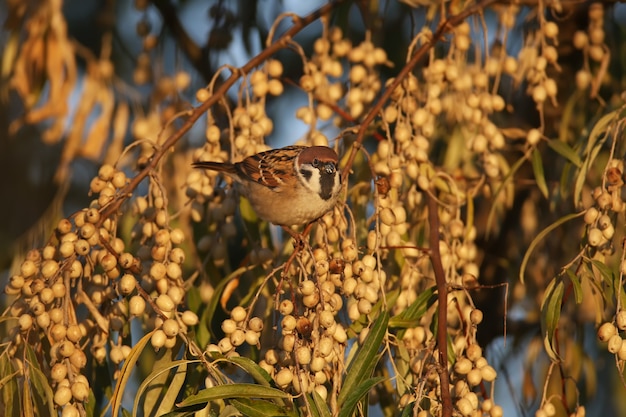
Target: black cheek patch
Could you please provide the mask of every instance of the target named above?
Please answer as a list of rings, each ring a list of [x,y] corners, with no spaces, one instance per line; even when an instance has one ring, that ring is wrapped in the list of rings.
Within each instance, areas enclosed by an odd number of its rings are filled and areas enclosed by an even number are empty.
[[[312,176],[312,172],[308,170],[302,169],[301,168],[300,173],[306,180],[310,180]]]

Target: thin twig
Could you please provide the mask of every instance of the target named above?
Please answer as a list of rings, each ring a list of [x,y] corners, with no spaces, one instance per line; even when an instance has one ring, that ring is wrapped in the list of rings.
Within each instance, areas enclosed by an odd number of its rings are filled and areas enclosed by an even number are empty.
[[[406,65],[400,71],[376,103],[370,110],[367,115],[363,120],[356,136],[355,145],[352,149],[347,161],[342,180],[345,183],[350,172],[350,168],[360,148],[367,130],[395,90],[405,78],[413,69],[426,53],[431,50],[440,39],[453,28],[460,24],[468,17],[474,14],[482,12],[489,5],[498,1],[496,0],[484,0],[451,17],[441,23],[428,41],[421,45]]]
[[[105,219],[115,214],[138,186],[157,166],[161,160],[209,109],[218,102],[241,77],[250,72],[256,67],[261,64],[278,51],[288,46],[290,40],[305,27],[331,11],[342,1],[335,1],[327,4],[303,18],[295,19],[292,27],[274,43],[266,48],[260,53],[254,57],[245,65],[235,72],[204,102],[189,112],[189,116],[177,131],[171,134],[165,141],[162,147],[158,148],[148,163],[129,183],[120,193],[120,197],[112,201],[102,212],[102,216],[96,227],[101,226]]]
[[[438,305],[437,340],[437,345],[439,360],[439,364],[438,371],[440,379],[440,383],[442,404],[442,417],[448,417],[452,416],[453,409],[449,385],[448,365],[447,354],[447,300],[448,292],[445,274],[441,259],[439,247],[439,227],[438,208],[436,198],[427,192],[428,210],[428,217],[430,229],[429,233],[430,255],[432,266],[434,271],[437,289]]]

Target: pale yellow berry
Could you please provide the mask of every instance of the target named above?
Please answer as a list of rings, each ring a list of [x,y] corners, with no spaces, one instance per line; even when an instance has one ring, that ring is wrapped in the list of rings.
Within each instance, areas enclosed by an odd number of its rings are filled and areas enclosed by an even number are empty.
[[[74,398],[78,401],[82,402],[86,400],[89,396],[90,391],[88,386],[84,383],[79,381],[72,383],[71,390],[72,394]]]
[[[462,375],[466,375],[472,368],[472,363],[469,359],[461,357],[455,364],[454,367],[455,372],[456,372]]]
[[[282,388],[285,388],[290,385],[293,380],[293,372],[287,368],[283,368],[275,375],[274,379],[277,385]]]
[[[582,49],[587,46],[588,42],[588,37],[586,32],[581,30],[579,30],[574,33],[573,42],[573,44],[576,49]]]
[[[185,310],[187,311],[184,311],[181,317],[182,322],[187,326],[193,326],[197,324],[198,324],[199,320],[197,314],[194,312],[189,310]]]
[[[282,76],[283,72],[283,66],[281,62],[277,60],[273,59],[269,60],[266,64],[268,72],[268,74],[272,77],[278,77]]]
[[[481,310],[477,309],[473,309],[470,314],[470,320],[472,324],[477,325],[481,323],[483,319],[483,314]]]
[[[61,363],[57,363],[51,368],[50,375],[52,379],[52,380],[58,382],[66,378],[67,374],[67,367],[65,364]]]
[[[542,103],[546,100],[547,96],[547,92],[545,87],[542,85],[536,85],[532,90],[532,96],[533,100],[537,103]]]
[[[152,334],[151,338],[151,342],[152,346],[156,349],[163,347],[167,338],[167,337],[164,332],[160,329],[158,329]]]
[[[466,377],[467,381],[470,386],[477,386],[481,383],[483,379],[482,377],[481,370],[474,368],[468,372]]]
[[[611,337],[617,334],[617,330],[613,323],[607,322],[606,322],[600,326],[598,330],[597,335],[598,339],[603,342],[608,342]]]
[[[166,312],[170,312],[174,310],[176,306],[175,304],[169,295],[165,294],[160,294],[156,300],[156,304],[162,311]]]
[[[233,333],[237,328],[237,325],[235,321],[231,319],[227,319],[222,322],[221,327],[222,331],[226,334],[229,335]]]
[[[533,128],[528,131],[526,138],[528,144],[532,146],[535,146],[541,139],[542,135],[540,131],[540,130]]]
[[[489,412],[490,417],[502,417],[503,415],[503,411],[502,407],[498,405],[494,405]]]
[[[591,45],[589,49],[589,57],[593,60],[597,62],[598,62],[602,61],[605,55],[605,51],[603,47],[599,45]]]
[[[291,315],[287,315],[283,317],[282,322],[282,327],[283,331],[291,332],[295,329],[297,322],[296,318]]]
[[[162,325],[162,329],[167,337],[176,337],[180,329],[180,327],[177,321],[173,319],[166,319]]]
[[[288,315],[292,313],[294,308],[293,303],[289,300],[282,300],[279,305],[279,309],[278,307],[279,312],[283,315]]]
[[[554,39],[558,36],[559,30],[558,26],[555,22],[549,21],[551,22],[546,22],[543,27],[543,32],[546,37]]]
[[[146,301],[141,296],[137,295],[134,295],[129,301],[129,313],[134,316],[138,316],[142,315],[145,311],[146,307]]]
[[[483,380],[490,382],[494,381],[497,375],[497,374],[494,368],[488,365],[486,366],[485,366],[480,369]]]
[[[233,349],[233,346],[231,341],[229,337],[224,337],[218,342],[218,346],[219,348],[222,353],[227,353]]]
[[[595,247],[599,245],[602,241],[603,237],[602,232],[597,228],[593,228],[589,230],[587,238],[588,242],[590,246]]]
[[[311,353],[310,349],[306,346],[301,346],[296,349],[295,356],[297,363],[301,364],[302,365],[308,365],[311,361]]]
[[[619,352],[621,348],[623,341],[620,335],[616,334],[610,337],[607,345],[607,349],[610,353],[615,354]]]
[[[244,331],[241,329],[237,329],[230,335],[231,343],[235,346],[239,346],[243,344],[246,340],[246,336]]]
[[[72,396],[72,392],[70,388],[65,386],[59,386],[56,391],[54,395],[54,403],[61,407],[64,406],[71,400]]]
[[[456,403],[457,408],[462,415],[465,416],[469,416],[473,413],[474,409],[471,404],[470,401],[466,398],[460,398]]]

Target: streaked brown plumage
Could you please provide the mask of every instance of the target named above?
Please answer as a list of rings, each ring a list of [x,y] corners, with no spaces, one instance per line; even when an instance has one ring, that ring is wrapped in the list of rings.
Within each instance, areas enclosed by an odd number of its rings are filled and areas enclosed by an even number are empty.
[[[330,148],[322,146],[307,147],[303,146],[289,146],[252,155],[237,163],[201,162],[193,163],[194,167],[222,172],[230,176],[238,183],[240,192],[247,197],[259,217],[274,224],[285,226],[303,225],[317,219],[333,208],[337,201],[341,187],[341,176],[337,167],[338,157],[335,151]]]

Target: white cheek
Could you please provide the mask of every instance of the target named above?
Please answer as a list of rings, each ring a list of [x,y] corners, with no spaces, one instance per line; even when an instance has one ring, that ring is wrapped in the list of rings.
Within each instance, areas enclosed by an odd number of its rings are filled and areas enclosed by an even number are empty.
[[[319,195],[321,192],[320,178],[320,174],[319,170],[316,169],[311,171],[312,175],[309,181],[306,182],[309,189],[310,189]]]

